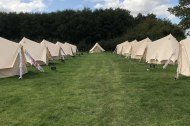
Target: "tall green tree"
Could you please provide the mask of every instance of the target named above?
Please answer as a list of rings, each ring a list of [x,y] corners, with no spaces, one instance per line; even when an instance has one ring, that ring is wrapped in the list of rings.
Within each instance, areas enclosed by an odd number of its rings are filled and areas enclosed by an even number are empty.
[[[124,9],[102,9],[92,10],[88,8],[84,8],[83,10],[66,10],[48,13],[6,13],[0,12],[0,37],[5,37],[5,38],[19,42],[22,38],[22,37],[26,37],[35,41],[39,42],[45,39],[55,43],[58,41],[62,42],[66,41],[77,45],[79,49],[85,50],[89,50],[93,46],[95,42],[101,42],[101,45],[107,50],[113,50],[117,44],[127,40],[130,41],[135,40],[133,39],[141,40],[147,37],[151,38],[153,40],[158,39],[167,35],[171,33],[179,40],[184,37],[182,29],[177,26],[173,24],[169,21],[156,18],[156,15],[152,14],[148,14],[147,16],[140,14],[139,13],[137,17],[133,17],[129,11]]]
[[[184,29],[190,28],[190,0],[179,0],[179,5],[175,6],[176,7],[170,8],[168,9],[171,14],[173,14],[181,19],[180,26]]]

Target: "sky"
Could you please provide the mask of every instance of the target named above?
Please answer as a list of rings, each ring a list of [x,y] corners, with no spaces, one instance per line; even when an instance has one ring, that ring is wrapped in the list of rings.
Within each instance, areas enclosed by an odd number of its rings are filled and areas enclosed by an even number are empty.
[[[53,12],[59,10],[71,9],[80,10],[86,7],[87,8],[95,9],[104,8],[102,9],[111,8],[120,8],[130,10],[132,15],[135,16],[139,13],[141,13],[145,15],[149,13],[153,13],[157,15],[157,17],[162,18],[170,19],[172,22],[178,24],[180,20],[173,15],[172,15],[166,10],[170,7],[177,5],[179,0],[0,0],[0,11],[7,12]]]

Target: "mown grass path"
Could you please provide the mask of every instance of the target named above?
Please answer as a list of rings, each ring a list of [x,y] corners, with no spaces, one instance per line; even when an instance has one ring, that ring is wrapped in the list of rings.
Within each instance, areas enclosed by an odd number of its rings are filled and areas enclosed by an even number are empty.
[[[105,53],[101,54],[87,54],[66,60],[65,63],[57,62],[57,71],[51,71],[48,66],[44,67],[46,72],[44,73],[40,73],[32,68],[29,69],[29,73],[25,75],[23,80],[19,80],[15,77],[12,78],[0,79],[0,126],[190,126],[190,78],[183,77],[177,81],[173,80],[176,70],[176,66],[169,66],[166,70],[162,70],[161,66],[157,66],[157,68],[152,71],[146,71],[148,65],[132,60],[128,60],[122,57],[109,53]]]

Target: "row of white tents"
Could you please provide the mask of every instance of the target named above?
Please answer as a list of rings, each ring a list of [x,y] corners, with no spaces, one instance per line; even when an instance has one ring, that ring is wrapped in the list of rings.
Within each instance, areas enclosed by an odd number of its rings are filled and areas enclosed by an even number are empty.
[[[155,41],[152,41],[148,38],[145,39],[138,42],[137,40],[130,42],[127,41],[117,45],[115,50],[117,54],[122,55],[126,57],[130,57],[133,59],[145,60],[147,63],[152,64],[164,64],[163,68],[166,68],[168,64],[178,64],[177,73],[177,79],[179,75],[179,74],[187,76],[190,76],[190,39],[186,39],[179,42],[178,42],[176,38],[170,34],[170,35],[167,36],[162,38]]]
[[[0,78],[9,77],[17,75],[19,75],[22,79],[22,75],[28,72],[27,69],[26,64],[30,64],[34,66],[40,70],[40,65],[48,65],[48,64],[50,60],[63,59],[66,57],[71,56],[75,56],[78,52],[78,50],[76,46],[68,43],[66,41],[64,44],[60,42],[58,42],[55,44],[50,42],[46,40],[44,40],[40,43],[31,40],[24,37],[19,43],[14,42],[1,37],[0,38]]]

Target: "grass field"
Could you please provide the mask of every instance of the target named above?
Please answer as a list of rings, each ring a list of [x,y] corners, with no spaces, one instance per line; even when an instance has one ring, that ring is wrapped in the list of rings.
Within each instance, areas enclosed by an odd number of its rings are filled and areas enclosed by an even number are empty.
[[[0,126],[190,126],[190,78],[182,77],[178,80],[173,80],[176,73],[176,66],[170,66],[164,71],[161,66],[157,66],[157,68],[151,71],[146,71],[148,65],[132,60],[128,60],[122,57],[109,53],[105,53],[103,54],[87,54],[66,60],[65,63],[56,62],[57,67],[57,71],[51,71],[49,67],[45,67],[45,73],[41,73],[32,68],[29,69],[29,73],[25,75],[23,80],[18,80],[17,77],[2,79],[0,79]]]

